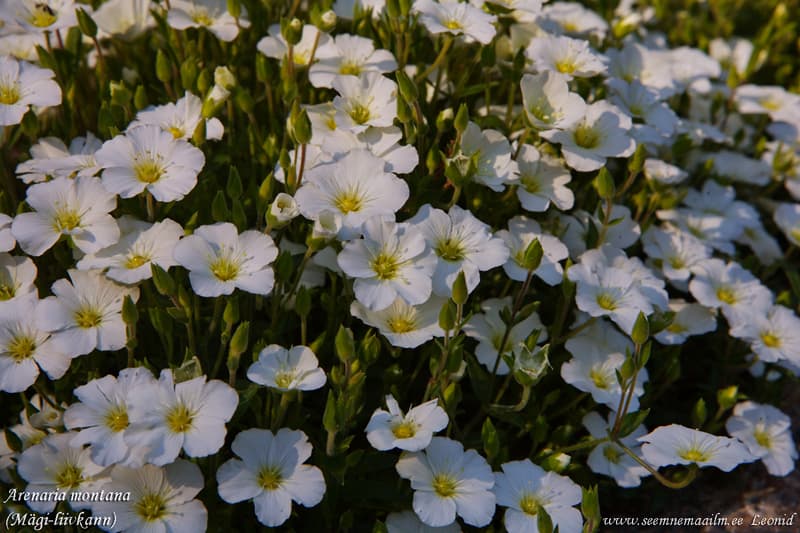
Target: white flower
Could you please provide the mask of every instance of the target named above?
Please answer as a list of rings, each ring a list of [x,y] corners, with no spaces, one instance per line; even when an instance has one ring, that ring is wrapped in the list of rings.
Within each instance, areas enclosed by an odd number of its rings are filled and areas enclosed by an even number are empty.
[[[500,314],[503,308],[511,308],[511,297],[499,299],[487,299],[480,305],[484,313],[475,313],[464,326],[463,331],[469,337],[478,340],[478,344],[475,350],[475,355],[478,361],[492,372],[499,356],[500,358],[497,368],[497,375],[506,375],[511,371],[502,356],[509,356],[515,359],[520,355],[527,339],[536,329],[540,332],[536,342],[547,340],[547,333],[537,313],[533,313],[512,327],[505,344],[502,354],[498,353],[507,327],[503,321]]]
[[[541,16],[537,22],[547,31],[551,31],[551,27],[555,26],[556,33],[563,32],[585,36],[596,36],[602,39],[608,30],[608,24],[605,19],[595,12],[576,2],[556,2],[544,6]]]
[[[99,477],[105,468],[91,461],[89,449],[71,446],[74,433],[59,433],[48,436],[39,443],[25,450],[19,457],[17,465],[17,473],[28,483],[24,491],[32,495],[57,490],[66,493],[66,498],[74,509],[89,507],[84,503],[70,501],[69,495],[75,492],[89,492],[97,490],[102,481]],[[53,498],[34,497],[25,503],[37,513],[47,514],[54,510],[57,502]]]
[[[234,389],[219,380],[206,381],[206,375],[175,384],[171,369],[166,369],[161,372],[159,380],[133,390],[128,398],[130,428],[124,437],[131,448],[144,446],[146,462],[161,466],[174,462],[182,448],[188,457],[205,457],[216,453],[224,443],[226,432],[225,424],[230,420],[238,404],[238,395]]]
[[[279,254],[270,236],[254,230],[249,230],[239,234],[236,226],[230,223],[217,223],[198,227],[193,234],[182,238],[174,248],[174,259],[182,266],[190,271],[189,276],[193,291],[202,297],[214,297],[232,294],[236,288],[254,294],[266,295],[271,292],[274,282],[274,273],[269,265]]]
[[[366,72],[388,73],[397,69],[397,63],[392,53],[386,50],[375,50],[373,40],[359,36],[347,34],[341,34],[336,36],[332,42],[322,50],[319,50],[316,56],[319,60],[309,69],[309,80],[314,87],[333,87],[333,82],[336,77],[349,75],[357,77]]]
[[[44,1],[34,0],[11,0],[9,5],[3,8],[8,10],[8,15],[28,32],[37,33],[49,32],[68,29],[77,24],[75,0],[48,0]]]
[[[544,253],[539,266],[533,273],[551,286],[559,284],[563,278],[563,270],[559,261],[567,258],[569,254],[567,248],[558,238],[543,232],[538,223],[524,216],[517,216],[508,221],[509,230],[498,231],[495,235],[504,241],[510,250],[509,260],[502,266],[510,279],[524,282],[527,277],[527,270],[524,265],[524,255],[528,247],[534,240],[538,240],[542,247]]]
[[[657,159],[649,158],[645,160],[643,169],[645,177],[649,180],[657,182],[666,185],[672,185],[680,183],[688,177],[688,173],[678,167]]]
[[[762,86],[745,84],[738,87],[734,95],[734,100],[741,114],[767,114],[775,121],[779,120],[796,123],[800,120],[800,95],[794,94],[779,86]]]
[[[170,219],[152,224],[126,216],[117,221],[122,233],[118,242],[93,254],[86,254],[77,264],[77,268],[82,270],[98,268],[107,270],[106,275],[111,279],[120,283],[131,284],[150,278],[152,274],[151,265],[155,264],[166,270],[178,263],[173,258],[173,250],[184,232],[179,224]]]
[[[393,395],[387,395],[385,399],[388,411],[379,408],[375,410],[365,430],[367,434],[367,440],[377,450],[384,451],[396,448],[412,452],[416,452],[424,449],[430,444],[433,434],[446,428],[449,422],[447,414],[438,404],[438,400],[434,399],[412,408],[404,415]]]
[[[653,337],[662,344],[673,345],[684,343],[689,336],[704,334],[715,330],[717,326],[716,313],[699,304],[690,303],[680,300],[670,300],[669,309],[675,313],[674,319],[669,326]]]
[[[278,527],[290,517],[292,500],[306,507],[313,507],[321,501],[326,489],[324,477],[318,467],[302,464],[311,456],[312,447],[303,431],[282,428],[275,434],[268,430],[251,429],[240,432],[234,440],[231,448],[240,459],[230,459],[219,468],[216,475],[220,497],[230,504],[252,499],[259,522],[269,527]]]
[[[349,131],[337,130],[335,134],[327,134],[322,142],[322,150],[333,155],[333,159],[339,159],[353,150],[366,149],[385,162],[385,171],[400,174],[407,174],[414,170],[419,162],[419,155],[414,145],[400,145],[403,135],[400,129],[394,126],[383,128],[372,127],[358,134]]]
[[[300,215],[300,212],[294,199],[292,196],[286,193],[278,193],[269,207],[268,214],[278,224],[285,224]]]
[[[167,16],[167,21],[170,26],[179,30],[184,30],[191,27],[205,27],[222,41],[233,41],[238,34],[240,28],[247,28],[251,25],[247,19],[246,9],[242,8],[242,13],[237,21],[227,10],[227,3],[223,0],[172,0]]]
[[[667,279],[681,281],[688,280],[691,274],[691,269],[703,261],[711,257],[712,250],[691,234],[670,226],[666,226],[662,229],[652,225],[642,236],[644,250],[650,258],[658,261],[664,275]]]
[[[155,125],[168,132],[176,139],[191,140],[195,131],[201,120],[205,120],[205,137],[209,140],[217,140],[222,138],[224,131],[222,123],[216,118],[203,119],[202,112],[202,100],[197,96],[187,91],[177,102],[156,106],[151,106],[137,113],[135,120],[128,125],[128,131],[143,125]]]
[[[538,514],[542,509],[550,516],[553,526],[564,532],[577,532],[581,530],[582,521],[580,512],[573,506],[580,504],[582,496],[581,488],[567,477],[551,472],[547,472],[527,459],[508,462],[501,465],[502,472],[496,472],[494,492],[496,496],[498,505],[508,508],[504,515],[504,525],[509,533],[538,533]]]
[[[333,79],[332,87],[340,94],[333,99],[333,105],[336,111],[335,119],[337,126],[355,133],[363,132],[369,127],[387,127],[392,125],[397,112],[397,84],[379,72],[370,71],[358,76],[339,76]]]
[[[751,453],[762,460],[770,474],[776,476],[785,476],[794,470],[794,462],[798,457],[798,453],[792,438],[790,418],[778,409],[770,405],[763,405],[748,400],[737,404],[731,417],[726,421],[726,429],[731,436],[742,441]]]
[[[31,159],[19,164],[16,169],[17,176],[26,184],[45,181],[48,176],[55,177],[94,176],[101,170],[93,156],[102,145],[102,141],[89,131],[85,137],[81,136],[74,138],[68,148],[60,139],[53,137],[42,138],[30,148]]]
[[[484,185],[497,192],[503,192],[506,183],[516,181],[518,172],[517,163],[512,160],[511,146],[506,137],[498,131],[490,129],[481,130],[477,124],[469,122],[461,137],[460,149],[464,155],[475,160],[476,172],[471,178],[475,181]]]
[[[150,371],[143,367],[122,369],[118,378],[108,375],[91,381],[86,384],[75,388],[74,393],[80,402],[71,405],[64,413],[64,426],[70,430],[79,430],[72,440],[72,445],[78,447],[89,444],[92,460],[103,467],[118,463],[132,467],[140,467],[143,461],[144,449],[131,446],[125,439],[130,427],[130,398],[137,390],[151,386],[156,381]]]
[[[99,178],[90,177],[80,177],[73,179],[63,177],[47,182],[33,185],[27,189],[26,201],[35,211],[16,215],[12,227],[12,233],[25,253],[34,256],[40,256],[54,245],[62,235],[67,235],[78,248],[85,253],[93,253],[116,242],[119,237],[119,229],[113,217],[109,214],[116,206],[116,196],[104,188]]]
[[[178,460],[162,468],[148,464],[136,469],[118,465],[110,471],[110,480],[102,486],[102,490],[112,494],[130,494],[132,498],[116,502],[97,502],[92,505],[93,514],[98,517],[113,516],[117,518],[110,530],[115,532],[126,531],[136,532],[151,531],[160,531],[172,533],[192,533],[206,530],[207,522],[207,510],[201,501],[195,498],[204,486],[203,476],[198,466],[186,460]]]
[[[574,204],[574,195],[572,191],[567,185],[571,180],[571,173],[564,166],[562,161],[545,154],[541,154],[536,148],[530,145],[523,145],[519,153],[517,160],[519,175],[519,186],[516,190],[517,196],[523,208],[528,211],[535,212],[543,212],[547,210],[551,203],[559,210],[570,210]]]
[[[714,435],[675,424],[661,426],[648,434],[638,438],[638,441],[643,442],[642,453],[646,461],[656,468],[679,464],[683,465],[696,464],[701,467],[713,466],[726,472],[730,471],[740,464],[751,462],[756,459],[741,442],[735,439]]]
[[[616,107],[603,100],[587,105],[585,117],[565,131],[551,130],[540,134],[551,142],[561,144],[562,152],[567,164],[573,169],[583,172],[598,170],[605,164],[608,157],[628,157],[634,153],[637,143],[627,134],[632,126],[631,118]]]
[[[609,441],[597,445],[590,453],[586,462],[593,472],[614,478],[618,486],[626,488],[637,487],[641,484],[641,478],[650,475],[648,471],[627,454],[615,443]],[[608,437],[609,432],[615,421],[616,413],[611,410],[606,421],[596,412],[588,412],[581,421],[594,439],[603,439]],[[640,444],[637,439],[648,432],[643,425],[639,425],[636,429],[626,436],[620,439],[623,444],[635,453],[639,453]]]
[[[459,442],[441,437],[434,437],[428,447],[422,452],[404,452],[395,466],[400,477],[411,480],[411,487],[414,491],[413,508],[418,517],[429,526],[445,526],[454,522],[457,514],[469,525],[481,527],[489,524],[495,512],[495,496],[491,491],[495,483],[490,466],[475,450],[464,451],[463,445]]]
[[[110,0],[105,2],[91,15],[100,30],[100,35],[105,34],[127,41],[131,41],[151,28],[156,24],[151,12],[152,5],[151,0]]]
[[[131,198],[147,190],[158,201],[167,202],[180,200],[196,186],[198,174],[205,164],[205,158],[202,151],[155,125],[143,125],[107,141],[95,155],[98,164],[103,167],[103,185],[110,191],[118,194],[123,198]]]
[[[477,286],[480,280],[480,272],[502,265],[507,261],[509,254],[508,249],[501,239],[492,236],[489,227],[478,219],[469,211],[454,205],[448,213],[425,204],[409,222],[416,225],[423,233],[427,242],[437,257],[437,264],[433,276],[433,292],[440,296],[450,296],[453,284],[460,271],[464,272],[468,291],[472,292]]]
[[[129,295],[134,302],[138,299],[139,289],[125,287],[107,279],[99,270],[82,271],[70,269],[68,273],[70,280],[60,279],[53,283],[51,290],[54,295],[43,299],[36,307],[37,328],[51,333],[53,342],[57,348],[72,357],[87,354],[93,350],[108,351],[118,350],[126,345],[126,329],[121,315],[124,298]]]
[[[574,77],[590,77],[605,73],[607,69],[600,56],[589,48],[589,42],[583,39],[575,39],[568,37],[545,34],[531,40],[530,44],[525,51],[526,56],[533,62],[534,67],[537,71],[552,70],[564,75],[568,80]]]
[[[591,251],[583,254],[580,263],[573,265],[567,272],[568,278],[577,284],[576,303],[579,309],[594,317],[609,316],[625,333],[630,333],[639,312],[644,312],[648,316],[653,310],[652,304],[639,289],[630,273],[621,268],[605,265]]]
[[[312,58],[311,54],[316,45],[316,53],[321,53],[322,49],[330,45],[331,37],[325,33],[321,32],[314,26],[310,24],[303,25],[301,39],[293,48],[292,60],[297,67],[308,66]],[[279,24],[272,24],[268,30],[268,36],[263,37],[257,44],[257,50],[268,57],[282,60],[287,56],[288,48],[287,44],[281,33]]]
[[[59,105],[62,97],[61,90],[57,83],[51,79],[55,76],[52,70],[40,68],[24,61],[18,61],[8,56],[0,56],[0,126],[10,126],[20,123],[24,114],[28,111],[30,106],[47,107]]]
[[[373,216],[392,215],[403,206],[409,196],[409,188],[407,183],[393,174],[384,171],[385,162],[366,150],[354,150],[335,162],[308,170],[304,175],[302,184],[295,194],[295,200],[301,213],[308,219],[318,221],[325,210],[342,216],[342,224],[338,235],[341,240],[348,240],[360,235],[361,224]]]
[[[399,224],[384,220],[380,217],[373,217],[363,224],[363,238],[348,242],[338,256],[338,263],[343,272],[350,277],[355,278],[353,289],[357,300],[371,310],[379,311],[391,305],[398,296],[411,305],[423,304],[431,295],[431,277],[435,264],[422,233],[416,226],[404,223]]]
[[[11,229],[13,221],[13,218],[3,213],[0,213],[0,252],[7,252],[13,250],[16,245],[16,240],[13,235]]]
[[[25,297],[31,293],[39,294],[34,284],[37,274],[37,270],[36,266],[30,258],[13,256],[6,253],[0,253],[0,311],[7,308],[13,310],[17,300]]]
[[[443,299],[434,296],[424,303],[419,305],[411,305],[399,297],[389,306],[379,311],[373,311],[357,301],[353,301],[350,307],[351,314],[366,324],[377,329],[393,346],[404,348],[415,348],[436,337],[440,337],[445,334],[438,324],[438,315],[442,307]]]
[[[441,0],[437,2],[430,0],[415,0],[412,10],[420,14],[420,21],[431,34],[448,33],[454,35],[463,35],[465,42],[472,42],[477,41],[484,45],[490,43],[496,34],[496,30],[493,25],[497,17],[486,13],[468,4],[458,2],[458,0]]]
[[[717,175],[730,180],[742,183],[760,186],[768,185],[771,180],[772,168],[765,162],[761,160],[748,157],[740,153],[727,150],[718,151],[708,155],[713,162],[713,170]]]
[[[24,391],[36,381],[41,368],[51,380],[59,379],[64,375],[70,364],[70,358],[49,342],[49,334],[38,329],[31,318],[34,314],[38,299],[35,293],[28,293],[15,301],[13,306],[0,306],[0,390],[11,393]]]
[[[636,124],[634,128],[635,138],[650,141],[654,144],[663,144],[671,141],[679,122],[678,117],[666,103],[661,102],[659,93],[654,89],[647,87],[636,79],[630,83],[616,79],[612,79],[607,82],[608,87],[613,91],[610,101],[624,112],[632,116],[643,120],[645,124]]]
[[[605,404],[614,409],[618,408],[622,395],[622,389],[615,374],[620,370],[628,353],[633,353],[633,346],[630,341],[605,322],[598,322],[567,341],[566,348],[574,357],[561,366],[561,376],[566,382],[582,391],[590,393],[596,402]],[[638,375],[630,405],[630,411],[638,410],[639,398],[644,392],[643,384],[648,380],[647,369],[642,369]]]
[[[730,328],[730,336],[742,339],[751,343],[751,350],[762,360],[766,362],[774,362],[782,360],[787,360],[795,364],[800,364],[800,320],[791,309],[780,305],[775,305],[765,309],[754,309]]]
[[[564,75],[552,70],[545,70],[537,74],[524,74],[520,82],[523,104],[526,115],[534,129],[540,130],[563,129],[568,127],[582,119],[587,105],[579,94],[569,91],[568,80]]]
[[[422,522],[412,510],[398,512],[388,513],[385,523],[388,533],[462,533],[457,521],[447,526],[437,527],[431,527]]]
[[[689,291],[700,304],[710,308],[720,308],[731,325],[736,325],[744,316],[749,318],[758,313],[766,313],[772,304],[773,296],[770,290],[762,285],[760,281],[736,262],[726,263],[720,259],[711,258],[694,267],[694,277],[689,284]]]
[[[784,233],[789,241],[796,246],[800,246],[800,203],[781,203],[775,211],[773,217],[776,224]]]
[[[272,344],[261,350],[256,361],[247,369],[247,377],[253,382],[285,392],[293,390],[309,391],[321,388],[326,382],[326,374],[319,366],[319,362],[312,350],[305,346],[293,346],[288,350],[276,344]]]

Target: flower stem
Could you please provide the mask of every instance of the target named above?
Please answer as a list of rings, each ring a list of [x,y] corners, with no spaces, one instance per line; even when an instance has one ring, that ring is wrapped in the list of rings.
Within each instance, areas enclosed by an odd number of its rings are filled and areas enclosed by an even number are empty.
[[[418,82],[426,79],[433,71],[437,69],[444,60],[453,42],[453,37],[446,36],[443,44],[438,55],[432,64],[420,74],[417,76],[416,81]]]
[[[612,441],[617,445],[628,455],[649,472],[664,486],[668,488],[677,490],[686,487],[696,478],[698,469],[696,464],[690,465],[688,472],[685,478],[680,481],[673,481],[660,474],[654,467],[641,458],[618,439]]]

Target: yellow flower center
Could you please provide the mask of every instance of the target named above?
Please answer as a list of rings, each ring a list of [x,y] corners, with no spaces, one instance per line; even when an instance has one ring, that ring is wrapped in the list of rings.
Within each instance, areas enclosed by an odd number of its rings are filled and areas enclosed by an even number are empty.
[[[12,105],[18,102],[21,96],[18,86],[15,82],[10,85],[0,85],[0,104],[5,105]]]
[[[53,221],[53,227],[56,232],[70,231],[79,227],[81,223],[81,217],[79,212],[74,209],[64,208],[56,211]]]
[[[796,227],[796,228],[791,229],[789,233],[791,238],[795,241],[799,243],[800,243],[800,227]]]
[[[331,116],[326,119],[325,124],[328,129],[332,131],[336,131],[337,127],[335,120],[335,117]]]
[[[156,493],[150,493],[143,496],[135,505],[135,512],[146,522],[152,522],[161,519],[166,513],[167,502],[163,496]]]
[[[293,55],[293,59],[296,65],[304,66],[307,65],[310,59],[308,51],[299,51],[295,49]]]
[[[681,269],[685,267],[685,261],[680,257],[676,256],[669,258],[669,263],[672,268],[675,269]]]
[[[617,306],[616,302],[612,295],[605,293],[601,293],[597,295],[596,300],[597,304],[603,309],[609,311],[614,311]]]
[[[362,199],[358,192],[353,190],[341,192],[334,200],[334,204],[342,213],[347,214],[351,212],[357,212],[361,210],[363,206]]]
[[[437,495],[443,498],[448,498],[453,496],[456,492],[458,484],[457,480],[453,478],[453,476],[446,474],[436,474],[432,481],[432,486]]]
[[[387,328],[394,333],[405,333],[413,331],[417,328],[415,322],[412,318],[400,316],[398,317],[393,317],[387,320]]]
[[[683,325],[679,323],[675,322],[673,322],[666,328],[668,332],[675,333],[682,333],[688,330],[687,329],[684,325]]]
[[[534,516],[538,514],[540,508],[540,504],[535,497],[531,494],[525,494],[519,501],[519,507],[526,515]]]
[[[266,490],[271,491],[278,489],[283,481],[283,477],[279,468],[277,467],[270,467],[264,466],[259,472],[257,478],[257,482],[259,486]]]
[[[399,439],[405,439],[410,438],[415,436],[417,429],[417,425],[409,421],[405,421],[392,427],[392,432],[395,437]]]
[[[361,104],[355,104],[350,110],[349,114],[353,121],[357,124],[362,125],[369,121],[371,116],[369,108]]]
[[[437,244],[435,251],[438,256],[447,261],[454,262],[464,260],[466,251],[460,241],[454,238],[450,237],[445,239],[440,240]]]
[[[400,265],[396,258],[396,257],[382,252],[372,260],[370,265],[379,280],[391,280],[396,278]]]
[[[339,69],[339,73],[343,75],[350,75],[359,76],[362,71],[362,66],[354,62],[346,61],[341,64]]]
[[[134,165],[134,170],[136,177],[138,180],[147,184],[151,184],[156,182],[163,176],[163,170],[158,162],[149,158],[145,158]]]
[[[213,20],[208,14],[205,10],[196,10],[192,16],[192,20],[197,24],[203,26],[210,26],[213,24]]]
[[[211,263],[210,268],[211,273],[218,279],[221,281],[226,282],[233,280],[238,276],[240,268],[239,264],[227,257],[223,256],[217,258]]]
[[[771,97],[767,97],[759,100],[759,104],[764,108],[769,111],[775,111],[779,110],[782,106],[780,101]]]
[[[541,191],[541,184],[536,176],[523,175],[520,177],[523,186],[526,191],[532,194],[535,194]]]
[[[600,135],[593,127],[586,125],[580,125],[575,131],[573,135],[574,141],[576,145],[582,148],[591,150],[596,148],[599,146],[601,139]]]
[[[729,287],[724,287],[724,286],[717,289],[716,294],[718,299],[723,302],[729,305],[734,305],[737,301],[737,296],[734,290]]]
[[[104,423],[112,432],[117,433],[126,429],[129,424],[129,418],[125,406],[119,405],[114,405],[106,414],[104,418]]]
[[[603,455],[610,463],[615,464],[619,463],[622,453],[616,446],[612,445],[606,445],[603,450]]]
[[[183,137],[185,133],[183,129],[177,126],[171,126],[168,130],[173,136],[173,138],[178,139]]]
[[[609,388],[608,377],[604,371],[593,368],[590,371],[589,376],[592,381],[596,387],[602,390]]]
[[[710,457],[710,455],[696,448],[690,448],[679,453],[680,457],[686,460],[694,462],[702,462],[707,461]]]
[[[41,28],[49,27],[59,19],[56,14],[48,4],[44,2],[41,2],[36,4],[30,14],[28,21],[30,24],[36,27]]]
[[[150,257],[145,255],[139,254],[132,254],[126,259],[125,266],[128,269],[134,269],[138,268],[147,263],[150,259]]]
[[[288,371],[282,371],[275,374],[275,383],[277,387],[284,389],[288,389],[293,382],[295,378],[295,373]]]
[[[777,348],[781,346],[781,341],[780,337],[769,331],[761,333],[760,337],[764,345],[769,348]]]
[[[97,311],[96,309],[88,307],[84,307],[75,312],[74,319],[78,327],[86,329],[96,327],[100,325],[102,321],[102,314]]]
[[[559,73],[571,74],[577,70],[577,64],[573,59],[569,58],[565,58],[555,62],[555,66]]]
[[[194,415],[184,404],[178,404],[166,415],[166,422],[168,429],[174,433],[183,433],[189,431],[192,427]]]
[[[462,24],[458,21],[454,19],[450,19],[452,20],[445,21],[443,25],[448,29],[454,31],[460,30],[463,28]]]
[[[61,489],[69,489],[78,487],[83,480],[82,469],[76,465],[70,464],[64,464],[62,470],[56,475],[55,479],[57,487]]]
[[[8,285],[4,284],[0,284],[0,301],[4,301],[9,300],[15,296],[16,289],[13,285],[9,284]]]
[[[34,339],[28,336],[15,336],[7,346],[7,352],[15,362],[19,363],[31,357],[35,351],[36,347],[36,343]]]
[[[764,429],[760,423],[753,435],[755,440],[760,446],[767,449],[771,448],[771,438],[769,433]]]
[[[579,26],[574,22],[570,21],[566,21],[562,23],[562,27],[565,32],[575,33],[579,31]]]

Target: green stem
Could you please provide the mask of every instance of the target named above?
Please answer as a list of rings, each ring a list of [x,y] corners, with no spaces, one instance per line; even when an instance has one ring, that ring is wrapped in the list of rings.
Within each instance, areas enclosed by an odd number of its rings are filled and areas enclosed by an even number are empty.
[[[444,60],[453,42],[453,38],[449,36],[445,36],[443,45],[438,55],[432,64],[420,74],[417,76],[416,81],[419,82],[426,79],[433,71],[437,69]]]
[[[290,404],[292,400],[292,392],[282,392],[281,395],[281,399],[279,404],[277,413],[276,417],[272,420],[271,427],[272,431],[275,432],[280,428],[285,418],[286,413]]]
[[[641,458],[626,446],[618,439],[614,439],[613,442],[620,447],[623,451],[654,476],[654,478],[667,488],[678,490],[684,488],[690,484],[697,477],[698,468],[696,464],[690,465],[688,473],[684,479],[677,482],[670,480],[662,475],[652,466]]]

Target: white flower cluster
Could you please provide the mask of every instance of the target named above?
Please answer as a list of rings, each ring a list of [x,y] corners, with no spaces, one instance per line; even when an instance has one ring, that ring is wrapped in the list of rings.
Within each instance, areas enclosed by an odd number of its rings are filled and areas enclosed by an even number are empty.
[[[221,143],[281,144],[235,131],[234,104],[248,109],[230,70],[220,66],[201,92],[167,90],[170,103],[121,107],[127,126],[71,138],[31,138],[30,157],[16,166],[21,208],[0,215],[0,392],[22,393],[27,404],[0,459],[3,477],[13,468],[30,493],[93,491],[131,492],[126,502],[72,503],[72,508],[119,516],[113,531],[205,531],[210,513],[196,496],[216,478],[216,495],[229,505],[252,500],[259,523],[279,527],[292,516],[292,501],[306,508],[320,504],[334,475],[310,463],[315,435],[280,425],[288,404],[320,389],[343,390],[361,378],[359,363],[344,361],[344,378],[327,367],[331,330],[308,344],[300,294],[334,281],[329,301],[344,296],[351,316],[378,333],[394,358],[405,348],[422,357],[441,348],[442,367],[432,375],[422,403],[402,412],[395,387],[365,425],[366,439],[376,451],[402,450],[394,469],[411,484],[413,513],[391,513],[385,521],[390,532],[491,524],[498,505],[506,508],[503,523],[510,532],[538,531],[543,510],[563,533],[581,531],[581,487],[550,463],[490,458],[501,470],[451,436],[458,412],[445,386],[501,376],[507,381],[483,414],[520,413],[546,367],[550,346],[563,354],[553,374],[568,395],[575,392],[592,445],[585,466],[630,488],[667,465],[714,466],[724,471],[758,460],[776,477],[792,472],[797,455],[788,416],[772,405],[734,395],[713,421],[729,438],[672,423],[649,431],[640,421],[619,437],[623,419],[654,404],[654,367],[642,358],[718,330],[735,350],[746,351],[752,373],[796,379],[800,373],[800,323],[791,292],[777,293],[767,280],[800,245],[800,97],[780,87],[744,83],[761,60],[745,42],[712,41],[708,50],[669,47],[664,36],[645,29],[652,12],[621,1],[612,24],[579,3],[535,0],[416,0],[405,20],[436,44],[437,56],[414,62],[385,48],[394,36],[373,40],[357,34],[364,27],[396,18],[383,0],[337,0],[333,8],[353,33],[336,33],[332,11],[315,24],[273,24],[258,42],[241,40],[257,22],[240,3],[220,0],[109,1],[96,8],[69,0],[11,0],[0,8],[0,144],[51,120],[74,98],[75,84],[63,85],[64,60],[43,68],[34,64],[72,31],[96,25],[81,59],[106,76],[107,56],[166,24],[182,43],[182,32],[210,32],[190,49],[200,55],[204,44],[227,53],[246,41],[272,71],[313,86],[314,99],[295,104],[287,123],[295,148],[285,143],[270,178],[266,202],[256,227],[226,215],[204,225],[212,175],[225,159]],[[260,332],[245,389],[215,379],[217,370],[180,377],[176,368],[115,364],[118,371],[73,387],[74,403],[61,405],[45,392],[93,353],[136,349],[135,308],[157,312],[157,292],[176,305],[162,313],[200,329],[198,297],[215,299],[209,330],[220,328],[225,301],[245,301],[251,315],[294,308],[302,318],[302,345],[283,347],[270,331]],[[519,70],[498,107],[486,82],[482,111],[467,120],[449,98],[464,89],[456,68],[446,69],[448,55],[475,50],[497,54],[491,73]],[[271,429],[241,426],[236,407],[262,392],[279,401]],[[294,285],[278,280],[279,264],[293,255],[303,255]],[[169,270],[192,287],[169,292],[153,277]],[[498,404],[514,379],[525,391],[519,407]],[[306,229],[305,244],[291,243],[282,228]],[[36,513],[52,512],[55,501],[26,502]],[[640,338],[645,317],[664,326]],[[564,302],[543,302],[535,293],[560,295]],[[245,352],[230,345],[229,365]],[[194,459],[216,456],[202,471]],[[127,85],[135,88],[139,74],[130,70]],[[187,76],[180,67],[158,77]],[[447,321],[451,302],[457,303],[457,318]],[[225,444],[229,425],[236,423],[237,434]],[[316,432],[319,412],[305,419]],[[453,352],[467,359],[449,368]],[[398,35],[399,51],[412,45]],[[225,344],[235,328],[226,321]],[[411,98],[407,83],[423,90]],[[786,274],[796,284],[796,267]]]

